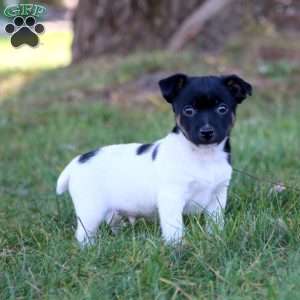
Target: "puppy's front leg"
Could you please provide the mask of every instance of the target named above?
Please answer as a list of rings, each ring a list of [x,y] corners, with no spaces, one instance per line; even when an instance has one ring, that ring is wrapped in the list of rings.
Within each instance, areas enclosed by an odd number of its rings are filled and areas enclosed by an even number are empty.
[[[209,222],[207,222],[207,231],[210,233],[214,232],[213,231],[213,225],[215,224],[222,230],[224,226],[224,213],[226,205],[227,199],[227,193],[229,182],[228,182],[217,187],[213,193],[212,196],[211,200],[209,204],[206,208],[206,212],[210,218]]]
[[[160,224],[164,240],[168,243],[177,243],[181,241],[183,236],[184,229],[183,224],[183,219],[182,215],[184,206],[185,203],[181,193],[173,189],[170,189],[162,191],[158,194],[158,208],[160,220]]]

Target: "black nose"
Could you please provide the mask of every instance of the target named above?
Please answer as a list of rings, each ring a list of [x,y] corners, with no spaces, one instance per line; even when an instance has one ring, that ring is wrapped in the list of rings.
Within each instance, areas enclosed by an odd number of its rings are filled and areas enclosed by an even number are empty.
[[[200,136],[206,140],[209,141],[213,138],[214,134],[214,130],[212,127],[208,126],[205,126],[200,129]]]

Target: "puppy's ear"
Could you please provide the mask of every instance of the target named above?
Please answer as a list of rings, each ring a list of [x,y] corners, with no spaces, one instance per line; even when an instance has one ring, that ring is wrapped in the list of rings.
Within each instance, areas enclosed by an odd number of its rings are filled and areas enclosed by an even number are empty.
[[[236,75],[228,75],[230,76],[226,76],[222,77],[222,80],[225,85],[228,89],[232,96],[236,99],[237,103],[241,103],[248,95],[251,96],[252,94],[252,86],[241,78]]]
[[[180,90],[184,87],[187,81],[187,76],[184,74],[176,74],[159,81],[159,85],[161,92],[163,96],[167,101],[167,102],[172,103],[174,99],[178,94]]]

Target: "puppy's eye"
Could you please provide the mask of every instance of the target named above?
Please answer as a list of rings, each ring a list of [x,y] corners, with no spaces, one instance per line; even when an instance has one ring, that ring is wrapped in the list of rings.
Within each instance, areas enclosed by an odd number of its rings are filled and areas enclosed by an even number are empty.
[[[185,106],[183,110],[183,114],[188,117],[190,117],[194,116],[195,112],[196,113],[195,109],[191,106]]]
[[[225,104],[221,104],[221,105],[216,108],[218,109],[216,109],[218,114],[223,115],[227,113],[228,112],[228,108]]]

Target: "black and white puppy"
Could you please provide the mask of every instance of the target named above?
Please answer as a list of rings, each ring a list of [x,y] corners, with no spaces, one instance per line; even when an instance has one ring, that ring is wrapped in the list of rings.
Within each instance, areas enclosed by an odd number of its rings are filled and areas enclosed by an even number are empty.
[[[72,198],[78,219],[76,238],[82,245],[92,240],[100,223],[105,221],[114,225],[119,221],[121,216],[127,217],[131,220],[137,217],[144,216],[151,217],[158,213],[163,237],[168,242],[177,242],[182,239],[184,230],[182,216],[186,214],[194,214],[206,212],[219,226],[223,226],[223,212],[226,204],[228,187],[231,177],[232,169],[230,163],[230,146],[229,135],[234,123],[237,105],[241,103],[252,91],[251,85],[236,75],[222,76],[192,77],[182,74],[176,74],[160,81],[159,85],[163,96],[172,106],[176,119],[176,125],[171,133],[152,144],[140,144],[136,143],[106,146],[74,158],[59,176],[57,184],[57,193],[61,194],[68,190]]]

